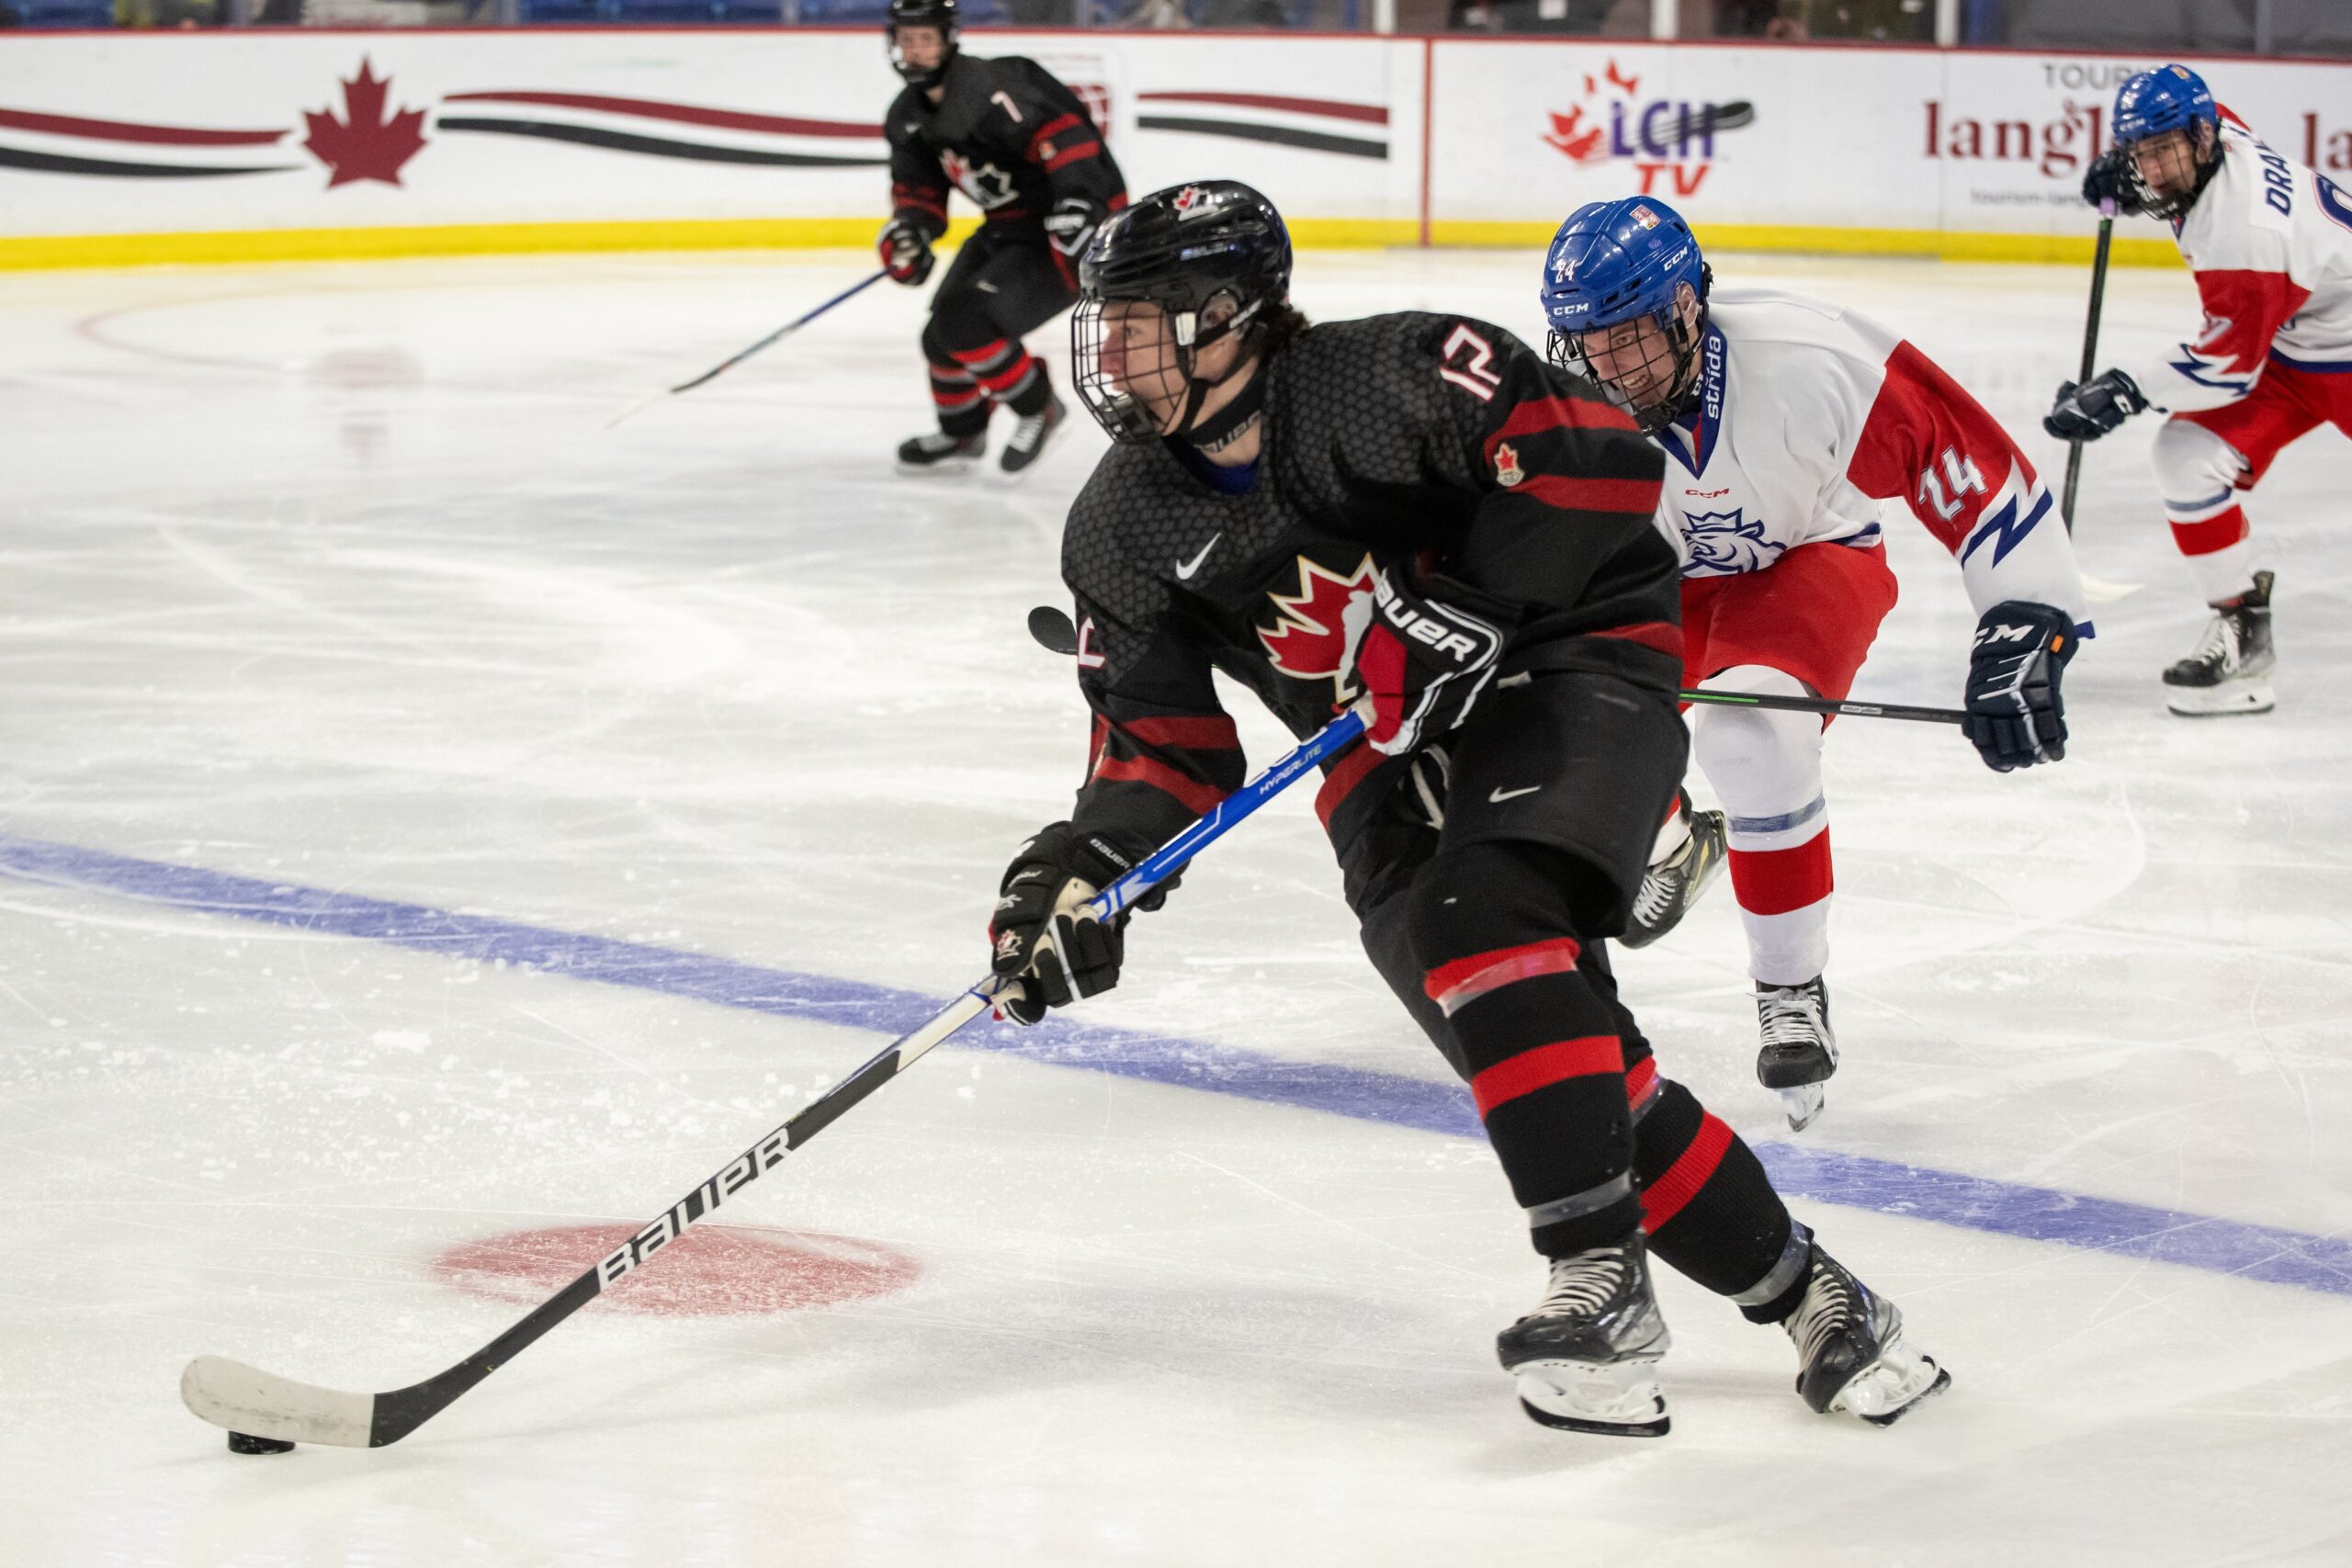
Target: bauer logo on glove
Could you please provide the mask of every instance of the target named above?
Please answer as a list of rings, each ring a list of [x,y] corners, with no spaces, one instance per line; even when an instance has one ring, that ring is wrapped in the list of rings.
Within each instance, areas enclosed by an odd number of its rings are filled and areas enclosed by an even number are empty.
[[[1465,610],[1425,597],[1394,581],[1391,570],[1385,570],[1375,578],[1373,595],[1351,599],[1344,616],[1356,684],[1371,700],[1374,713],[1366,736],[1374,750],[1391,755],[1411,750],[1423,740],[1447,732],[1463,722],[1492,675],[1504,641],[1499,627]]]

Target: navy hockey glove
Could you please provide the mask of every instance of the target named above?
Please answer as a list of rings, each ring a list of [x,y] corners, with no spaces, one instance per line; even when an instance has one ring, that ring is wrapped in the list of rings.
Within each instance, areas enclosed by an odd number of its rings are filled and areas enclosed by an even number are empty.
[[[1001,1004],[1001,1010],[1023,1024],[1035,1024],[1051,1009],[1113,988],[1122,965],[1125,910],[1107,924],[1080,915],[1080,907],[1142,858],[1099,833],[1085,831],[1064,820],[1046,827],[1022,846],[1006,872],[989,929],[994,973],[1022,981],[1022,995]],[[1134,908],[1158,909],[1182,872],[1159,885]]]
[[[1981,617],[1971,656],[1963,729],[1991,769],[2004,773],[2040,762],[2064,760],[2065,737],[2060,673],[2073,654],[2075,638],[2072,618],[2052,605],[2009,600],[1993,607]]]
[[[1463,721],[1492,676],[1505,638],[1498,626],[1456,606],[1433,601],[1395,581],[1390,569],[1376,577],[1372,596],[1354,598],[1345,614],[1356,684],[1372,698],[1374,716],[1365,738],[1375,750],[1391,755],[1403,753],[1457,727]]]
[[[2142,211],[2140,186],[2134,174],[2130,152],[2121,148],[2112,148],[2095,158],[2088,166],[2081,191],[2086,203],[2096,209],[2112,201],[2118,212],[2128,216]]]
[[[920,286],[929,278],[935,262],[929,237],[917,224],[904,218],[895,218],[883,227],[876,243],[882,265],[895,282],[908,286]]]
[[[2128,417],[2144,411],[2150,404],[2129,375],[2120,369],[2109,369],[2084,383],[2063,382],[2042,426],[2047,434],[2061,440],[2090,442],[2118,427]]]

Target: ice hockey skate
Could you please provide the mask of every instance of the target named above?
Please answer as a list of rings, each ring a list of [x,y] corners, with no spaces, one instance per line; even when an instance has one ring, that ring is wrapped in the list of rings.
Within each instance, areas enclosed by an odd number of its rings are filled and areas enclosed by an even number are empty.
[[[1553,1259],[1546,1294],[1534,1309],[1497,1337],[1501,1365],[1513,1374],[1522,1407],[1531,1419],[1548,1427],[1578,1432],[1634,1437],[1664,1436],[1670,1427],[1656,1369],[1671,1340],[1652,1292],[1643,1239],[1638,1228],[1623,1242]]]
[[[1040,413],[1021,416],[1001,456],[1000,464],[1002,472],[1009,475],[1019,474],[1037,461],[1066,423],[1066,404],[1056,395]]]
[[[1816,1413],[1849,1415],[1877,1426],[1891,1425],[1921,1401],[1951,1386],[1951,1374],[1905,1340],[1902,1314],[1893,1303],[1873,1293],[1814,1240],[1805,1292],[1796,1309],[1782,1324],[1800,1357],[1796,1390]]]
[[[901,472],[967,472],[985,454],[986,443],[984,434],[958,437],[937,430],[908,439],[898,448],[897,460]]]
[[[1645,872],[1622,943],[1625,948],[1644,948],[1671,931],[1725,867],[1727,834],[1725,814],[1720,811],[1694,812],[1687,791],[1679,795],[1678,811],[1687,833],[1680,845]]]
[[[2271,621],[2270,593],[2275,573],[2264,570],[2254,574],[2253,586],[2234,598],[2214,605],[2215,615],[2193,652],[2164,671],[2167,707],[2175,714],[2190,716],[2266,714],[2276,705],[2271,678],[2275,664]]]
[[[1838,1063],[1836,1040],[1827,1017],[1829,1010],[1824,980],[1819,976],[1797,986],[1756,985],[1761,1040],[1757,1070],[1760,1084],[1780,1093],[1792,1131],[1803,1132],[1824,1110],[1826,1081],[1834,1075]]]

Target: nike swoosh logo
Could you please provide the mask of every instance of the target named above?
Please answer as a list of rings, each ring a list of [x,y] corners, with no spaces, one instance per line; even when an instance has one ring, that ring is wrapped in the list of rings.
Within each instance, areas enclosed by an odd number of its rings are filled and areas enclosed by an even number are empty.
[[[1498,788],[1491,792],[1489,797],[1490,802],[1498,804],[1523,795],[1530,795],[1538,791],[1544,786],[1537,785],[1507,791]]]
[[[1179,580],[1188,581],[1194,575],[1221,539],[1221,531],[1211,539],[1191,561],[1176,563],[1175,571]]]

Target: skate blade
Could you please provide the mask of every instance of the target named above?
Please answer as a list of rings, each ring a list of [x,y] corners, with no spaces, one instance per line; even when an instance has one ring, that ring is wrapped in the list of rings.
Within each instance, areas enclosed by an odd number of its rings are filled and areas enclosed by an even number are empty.
[[[1558,1360],[1526,1361],[1512,1369],[1521,1407],[1531,1419],[1546,1427],[1598,1435],[1634,1437],[1666,1436],[1670,1425],[1657,1371],[1657,1358],[1651,1359],[1595,1363]]]
[[[1815,1121],[1826,1107],[1826,1081],[1781,1089],[1776,1091],[1782,1101],[1783,1111],[1792,1132],[1803,1132]]]
[[[2275,692],[2267,682],[2255,683],[2235,683],[2214,688],[2167,687],[2166,707],[2174,715],[2192,717],[2254,715],[2270,712],[2275,708]]]
[[[1921,1402],[1951,1387],[1951,1376],[1928,1356],[1911,1348],[1899,1329],[1876,1359],[1861,1371],[1829,1402],[1828,1413],[1852,1415],[1874,1426],[1891,1426]]]
[[[920,479],[967,476],[978,471],[984,454],[971,457],[944,458],[931,464],[918,465],[901,461],[895,464],[897,473],[901,477]]]

